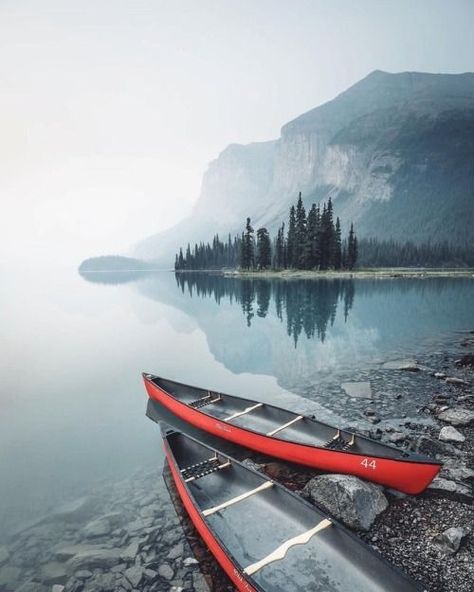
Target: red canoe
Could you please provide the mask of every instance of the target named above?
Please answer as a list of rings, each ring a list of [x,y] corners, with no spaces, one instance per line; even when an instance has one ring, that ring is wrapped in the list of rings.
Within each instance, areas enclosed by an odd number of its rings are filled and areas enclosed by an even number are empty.
[[[262,474],[252,470],[232,458],[206,446],[178,432],[167,430],[162,426],[165,450],[174,481],[187,512],[207,546],[240,592],[422,592],[420,586],[386,561],[318,507],[312,505]]]
[[[253,450],[278,458],[325,471],[350,474],[411,494],[421,493],[431,482],[440,470],[441,464],[433,459],[384,444],[353,432],[335,428],[310,417],[299,415],[272,405],[190,386],[148,374],[142,374],[149,397],[158,402],[181,419],[202,430]]]

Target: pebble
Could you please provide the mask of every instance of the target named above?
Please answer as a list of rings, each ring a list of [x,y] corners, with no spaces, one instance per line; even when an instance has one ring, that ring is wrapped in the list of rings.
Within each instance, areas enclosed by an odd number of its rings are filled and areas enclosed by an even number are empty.
[[[464,435],[455,428],[451,426],[444,426],[441,430],[439,434],[439,440],[446,442],[450,442],[463,443],[466,439]]]

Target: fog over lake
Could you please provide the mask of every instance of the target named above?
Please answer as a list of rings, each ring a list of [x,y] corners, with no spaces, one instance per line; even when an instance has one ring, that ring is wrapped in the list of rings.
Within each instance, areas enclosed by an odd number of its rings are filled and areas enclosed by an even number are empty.
[[[361,418],[365,401],[347,397],[340,383],[348,381],[370,381],[384,421],[406,414],[409,418],[430,395],[418,376],[391,372],[381,369],[384,361],[411,356],[424,363],[439,364],[448,345],[460,337],[456,332],[474,329],[474,282],[470,279],[310,280],[242,280],[213,276],[175,275],[169,272],[80,276],[74,268],[36,269],[28,273],[9,270],[2,296],[2,376],[0,431],[0,531],[3,535],[23,523],[38,518],[61,503],[92,492],[105,481],[118,481],[143,467],[162,463],[161,440],[157,426],[145,417],[146,399],[140,372],[148,371],[183,382],[287,405],[304,397],[327,418],[345,423]],[[401,393],[404,398],[395,402],[394,395]]]

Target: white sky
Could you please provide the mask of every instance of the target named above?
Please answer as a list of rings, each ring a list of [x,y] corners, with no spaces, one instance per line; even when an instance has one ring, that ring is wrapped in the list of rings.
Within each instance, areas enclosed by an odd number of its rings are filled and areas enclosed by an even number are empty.
[[[331,98],[373,70],[451,72],[474,70],[474,3],[470,0],[347,0],[189,0],[73,0],[0,0],[0,196],[1,200],[0,235],[1,258],[25,257],[78,262],[89,255],[124,251],[134,242],[170,225],[188,213],[199,192],[201,177],[208,163],[228,144],[277,138],[282,123]]]

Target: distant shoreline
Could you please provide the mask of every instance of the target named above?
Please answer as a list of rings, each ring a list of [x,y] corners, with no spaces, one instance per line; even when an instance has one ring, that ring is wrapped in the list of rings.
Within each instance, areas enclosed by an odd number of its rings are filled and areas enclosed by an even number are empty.
[[[357,278],[366,279],[405,278],[430,278],[435,277],[470,278],[474,278],[474,268],[456,269],[452,269],[418,268],[414,269],[406,268],[372,268],[370,269],[364,269],[348,271],[333,271],[329,270],[325,271],[307,270],[278,270],[252,271],[230,270],[180,270],[175,273],[210,273],[220,275],[227,277],[244,278],[315,279],[353,279]]]

